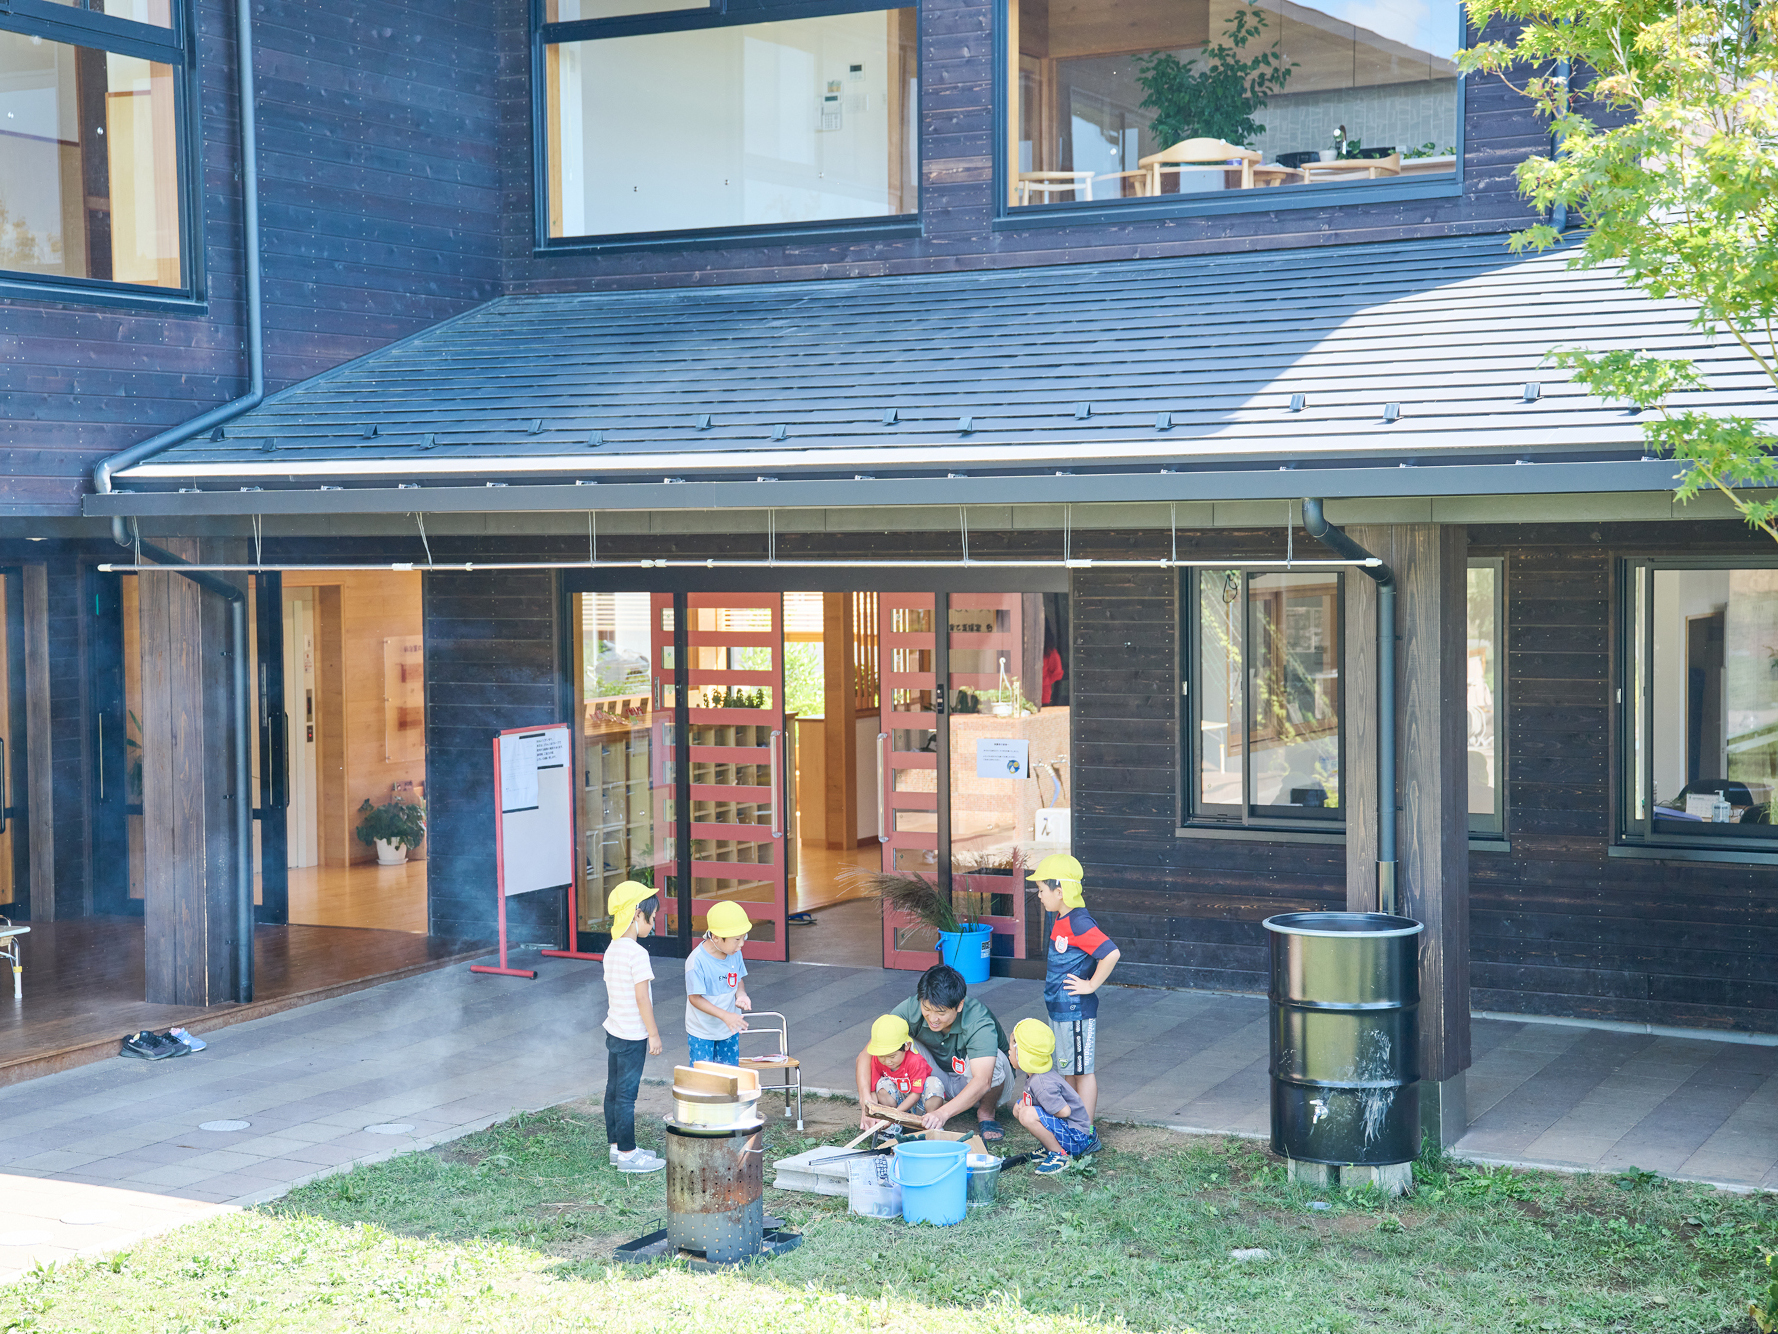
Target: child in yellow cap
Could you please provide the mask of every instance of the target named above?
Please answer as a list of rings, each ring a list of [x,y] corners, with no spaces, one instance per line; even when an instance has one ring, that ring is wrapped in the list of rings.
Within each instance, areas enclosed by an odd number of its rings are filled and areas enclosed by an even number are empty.
[[[861,1111],[867,1099],[907,1113],[918,1100],[923,1103],[922,1109],[941,1105],[945,1101],[943,1084],[934,1076],[928,1061],[914,1048],[907,1022],[896,1014],[884,1014],[874,1021],[866,1048],[858,1064],[858,1089]],[[861,1118],[861,1125],[870,1119],[866,1113]]]
[[[1061,1042],[1054,1059],[1057,1070],[1084,1102],[1089,1119],[1095,1116],[1098,1093],[1095,1065],[1098,994],[1121,958],[1117,945],[1100,929],[1086,908],[1082,890],[1083,871],[1079,860],[1065,854],[1052,854],[1042,859],[1027,880],[1035,883],[1047,927],[1045,1002],[1047,1015]]]
[[[733,1065],[739,1062],[739,1035],[748,1029],[743,1013],[754,1008],[742,982],[747,972],[741,952],[753,924],[740,904],[723,900],[710,908],[704,938],[685,960],[686,1011],[685,1022],[691,1062],[710,1061]]]
[[[1014,1063],[1026,1076],[1026,1088],[1014,1106],[1014,1116],[1049,1153],[1033,1170],[1044,1176],[1063,1172],[1073,1158],[1094,1152],[1099,1145],[1091,1117],[1077,1092],[1053,1069],[1056,1035],[1045,1021],[1028,1018],[1019,1022],[1013,1030],[1010,1053]]]
[[[609,1007],[605,1021],[608,1071],[603,1104],[612,1165],[624,1173],[644,1173],[665,1169],[665,1160],[635,1144],[635,1105],[646,1057],[662,1053],[662,1045],[652,1006],[652,966],[650,956],[637,941],[652,933],[659,900],[654,889],[635,881],[625,881],[614,887],[608,898],[612,938],[603,955],[603,969]]]

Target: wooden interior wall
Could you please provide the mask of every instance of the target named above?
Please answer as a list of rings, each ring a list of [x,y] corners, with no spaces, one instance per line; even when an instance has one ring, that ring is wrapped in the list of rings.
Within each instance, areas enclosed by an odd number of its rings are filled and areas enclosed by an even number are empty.
[[[322,866],[334,866],[375,861],[375,850],[356,839],[359,806],[367,798],[377,805],[389,799],[392,783],[425,783],[425,761],[385,759],[384,639],[423,633],[421,575],[413,572],[379,571],[294,571],[284,574],[284,589],[316,587],[320,644],[320,760],[325,788],[320,805],[322,824]]]
[[[429,573],[424,579],[430,928],[431,934],[464,939],[489,939],[494,935],[496,888],[492,738],[501,730],[561,721],[563,705],[557,635],[555,579],[549,573]],[[508,904],[508,935],[511,942],[562,942],[567,910],[561,894],[546,891],[514,897]]]
[[[1778,1033],[1778,985],[1768,964],[1778,946],[1778,867],[1607,857],[1616,811],[1613,785],[1616,600],[1613,571],[1620,556],[1691,558],[1738,554],[1770,560],[1773,544],[1734,523],[1471,527],[1471,555],[1505,557],[1508,824],[1511,854],[1476,853],[1471,856],[1472,995],[1475,1008]]]

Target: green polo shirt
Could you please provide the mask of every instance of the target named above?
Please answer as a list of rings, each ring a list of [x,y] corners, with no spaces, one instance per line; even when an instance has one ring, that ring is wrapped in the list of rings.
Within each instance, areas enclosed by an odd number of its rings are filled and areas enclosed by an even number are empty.
[[[912,1039],[927,1048],[944,1071],[955,1074],[966,1073],[968,1061],[1008,1051],[1008,1040],[996,1017],[982,1002],[973,997],[966,997],[957,1018],[948,1030],[940,1034],[928,1026],[917,998],[910,998],[891,1011],[906,1022]]]

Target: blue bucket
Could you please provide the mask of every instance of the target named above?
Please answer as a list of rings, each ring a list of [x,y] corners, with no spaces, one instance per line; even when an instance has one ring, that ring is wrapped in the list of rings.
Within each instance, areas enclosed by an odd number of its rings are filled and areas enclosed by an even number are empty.
[[[925,1221],[944,1227],[961,1222],[966,1214],[968,1145],[962,1141],[915,1141],[897,1145],[891,1176],[902,1189],[902,1216],[908,1224]]]
[[[980,983],[989,980],[992,942],[992,927],[985,925],[963,927],[959,932],[939,932],[939,950],[942,962],[950,966],[960,973],[966,983]]]

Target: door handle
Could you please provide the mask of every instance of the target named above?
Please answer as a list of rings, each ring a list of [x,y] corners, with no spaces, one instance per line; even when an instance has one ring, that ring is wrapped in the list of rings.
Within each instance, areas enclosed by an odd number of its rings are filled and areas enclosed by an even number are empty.
[[[270,783],[270,805],[272,809],[286,810],[289,804],[288,793],[288,716],[286,710],[278,709],[271,712],[268,726]]]
[[[97,726],[97,763],[98,797],[101,802],[105,799],[105,766],[104,715],[102,711],[96,714]]]
[[[887,794],[885,786],[886,771],[888,767],[887,756],[889,735],[885,732],[879,732],[877,741],[876,771],[878,802],[879,843],[886,843],[889,839],[889,832],[887,826]]]
[[[770,778],[772,798],[771,803],[772,818],[771,833],[774,839],[781,838],[783,834],[784,793],[781,784],[781,774],[780,755],[782,732],[775,729],[770,732],[769,745]]]

